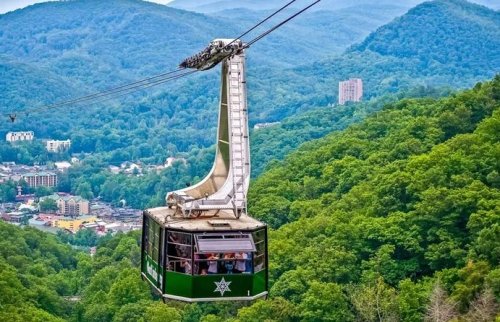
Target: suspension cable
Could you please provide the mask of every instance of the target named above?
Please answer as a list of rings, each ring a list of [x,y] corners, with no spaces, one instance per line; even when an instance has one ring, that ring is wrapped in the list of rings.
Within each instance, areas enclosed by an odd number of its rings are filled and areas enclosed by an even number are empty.
[[[297,0],[292,0],[282,7],[267,17],[251,28],[242,34],[237,37],[227,45],[225,46],[229,46],[233,43],[239,39],[240,39],[249,33],[254,30],[268,20],[273,17],[280,12],[289,6]]]
[[[184,73],[176,74],[185,68],[178,68],[178,69],[167,72],[126,84],[77,98],[35,108],[20,111],[19,114],[28,114],[57,108],[68,105],[86,102],[97,103],[125,95],[137,91],[154,86],[165,83],[172,80],[182,78],[194,73],[196,70]],[[255,43],[290,21],[321,1],[322,0],[318,0],[309,5],[270,29],[256,37],[246,44],[244,48],[248,48]],[[297,0],[292,0],[283,6],[251,28],[233,40],[228,45],[243,37],[295,2]],[[7,115],[13,123],[17,115],[12,113]]]
[[[130,83],[98,92],[73,99],[60,102],[53,104],[38,107],[21,111],[19,114],[25,114],[34,113],[46,110],[54,109],[60,107],[72,104],[76,104],[93,100],[104,97],[113,98],[114,94],[123,92],[130,93],[138,89],[150,87],[159,84],[163,83],[171,79],[175,79],[183,77],[191,73],[190,72],[169,76],[180,72],[184,68],[179,68],[175,70],[163,73]],[[11,121],[15,120],[16,116],[15,114],[9,114]]]
[[[245,45],[245,48],[249,48],[252,45],[272,32],[279,28],[307,10],[321,1],[322,0],[318,0],[291,16],[272,28],[265,32],[260,35],[249,42]]]
[[[155,86],[169,82],[178,79],[185,77],[192,74],[196,72],[198,72],[198,70],[190,70],[190,71],[164,79],[163,79],[143,85],[138,86],[128,89],[124,92],[115,95],[106,97],[102,97],[96,101],[90,101],[89,105],[90,104],[95,104],[120,97],[126,95],[142,90]],[[84,101],[75,103],[76,104],[81,103]]]

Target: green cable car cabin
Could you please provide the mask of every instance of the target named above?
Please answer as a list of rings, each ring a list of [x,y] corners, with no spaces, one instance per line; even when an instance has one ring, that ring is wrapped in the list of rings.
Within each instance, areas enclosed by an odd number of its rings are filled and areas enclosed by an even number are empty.
[[[253,300],[267,295],[268,285],[267,226],[250,217],[243,215],[238,219],[234,219],[233,213],[221,211],[217,214],[205,214],[211,218],[201,218],[180,220],[173,217],[168,207],[163,207],[144,211],[141,267],[142,275],[163,298],[191,302],[225,300]]]
[[[267,226],[247,214],[247,194],[250,178],[250,158],[248,120],[246,92],[244,43],[236,39],[216,39],[201,53],[185,60],[181,64],[182,68],[208,69],[218,64],[222,65],[218,131],[214,165],[209,174],[197,184],[167,194],[166,201],[167,206],[145,210],[143,216],[142,255],[141,265],[142,275],[163,298],[188,302],[230,300],[251,300],[268,296],[268,282]]]

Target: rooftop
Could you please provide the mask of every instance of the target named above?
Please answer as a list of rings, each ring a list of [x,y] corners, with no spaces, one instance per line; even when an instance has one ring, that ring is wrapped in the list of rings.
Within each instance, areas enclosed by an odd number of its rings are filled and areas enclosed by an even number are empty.
[[[75,202],[86,201],[88,201],[87,200],[79,196],[68,195],[64,195],[62,196],[57,194],[53,194],[46,197],[56,200],[57,200],[61,199],[65,201],[74,200]]]
[[[53,172],[43,171],[39,171],[41,172],[29,172],[22,174],[25,177],[45,176],[53,176],[57,175]]]

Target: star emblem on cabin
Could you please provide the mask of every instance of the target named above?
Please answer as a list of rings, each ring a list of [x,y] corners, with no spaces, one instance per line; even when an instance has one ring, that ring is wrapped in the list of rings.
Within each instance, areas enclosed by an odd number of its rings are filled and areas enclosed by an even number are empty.
[[[227,282],[225,280],[223,276],[220,282],[214,282],[216,285],[216,290],[215,288],[214,292],[220,292],[222,297],[223,296],[225,292],[230,292],[229,286],[232,282],[231,281]]]

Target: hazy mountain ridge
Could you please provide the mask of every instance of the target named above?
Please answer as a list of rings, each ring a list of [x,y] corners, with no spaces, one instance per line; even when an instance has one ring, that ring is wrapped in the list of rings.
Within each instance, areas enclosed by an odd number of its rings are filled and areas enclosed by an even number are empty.
[[[465,64],[477,56],[490,58],[480,60],[488,65],[474,67],[491,68],[500,67],[500,54],[497,50],[500,46],[500,12],[496,12],[481,6],[471,4],[461,0],[448,0],[426,3],[411,9],[408,13],[391,23],[381,27],[369,36],[359,45],[354,45],[350,51],[372,51],[384,55],[399,57],[416,57],[430,61],[434,59],[441,63]],[[443,50],[435,50],[441,46],[447,49],[446,54],[442,56]],[[422,36],[422,30],[426,30],[427,36]],[[453,32],[454,38],[450,37],[449,32]],[[441,21],[437,25],[436,21]]]
[[[288,3],[288,1],[280,0],[245,0],[241,1],[221,0],[175,0],[167,5],[174,7],[187,10],[203,12],[207,13],[230,9],[240,8],[256,10],[265,9],[276,9]],[[369,0],[322,0],[319,4],[312,8],[312,10],[335,10],[353,7],[371,5],[375,2]],[[423,0],[404,0],[397,1],[397,5],[408,9],[423,2]],[[496,0],[476,0],[472,2],[487,6],[493,9],[500,9],[500,4]],[[387,0],[376,1],[377,5],[396,5],[395,1]],[[308,3],[298,1],[290,7],[305,7]]]
[[[406,8],[395,5],[372,4],[368,5],[330,11],[324,10],[306,12],[289,23],[283,30],[270,35],[268,44],[273,44],[275,39],[279,39],[280,35],[293,35],[286,40],[290,43],[290,48],[286,48],[286,55],[282,54],[278,56],[281,60],[298,64],[306,64],[310,62],[341,54],[347,48],[354,43],[362,41],[368,34],[377,28],[391,21],[393,17],[406,13]],[[212,13],[210,15],[230,22],[235,25],[250,26],[273,12],[269,10],[229,9]],[[297,11],[290,9],[279,15],[271,22],[265,24],[267,27],[260,27],[251,35],[257,35],[286,17],[290,16]],[[255,48],[260,51],[269,51],[268,47],[260,45]]]
[[[470,86],[483,79],[493,77],[500,68],[498,49],[500,45],[500,13],[484,7],[462,1],[438,1],[421,4],[413,9],[407,14],[380,28],[367,37],[365,41],[359,45],[355,45],[343,55],[307,66],[300,66],[295,69],[296,73],[306,76],[320,76],[317,84],[308,84],[301,91],[315,93],[324,93],[336,87],[339,80],[351,77],[360,77],[364,79],[366,97],[376,96],[385,93],[409,88],[418,85],[464,87]],[[468,19],[462,17],[463,7],[468,8]],[[474,48],[474,55],[467,55],[466,48]],[[370,49],[376,45],[387,49],[375,51]],[[475,47],[479,42],[483,46],[479,49]],[[429,22],[423,26],[422,21]]]

